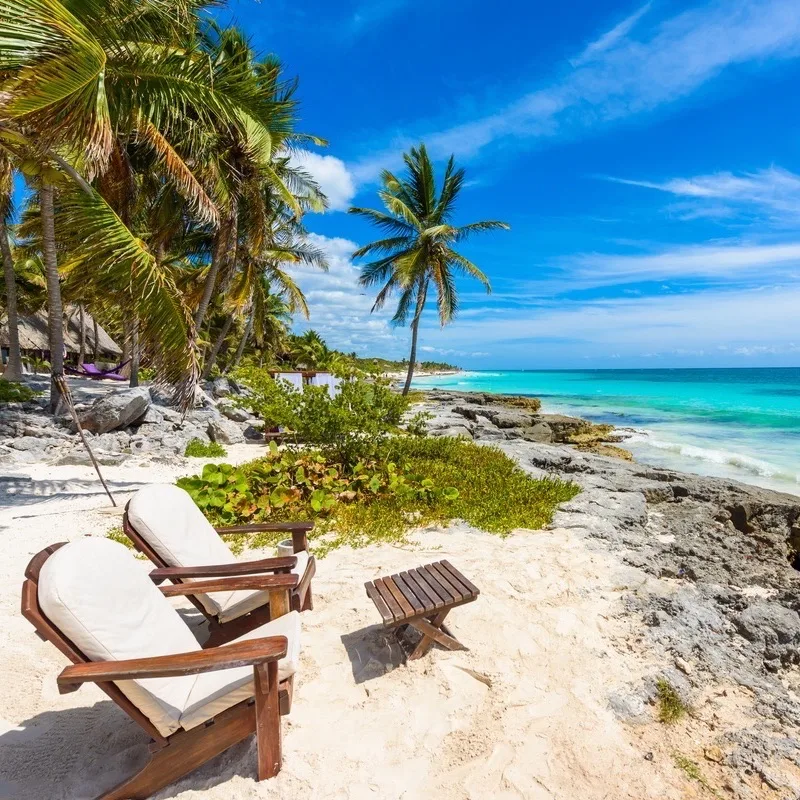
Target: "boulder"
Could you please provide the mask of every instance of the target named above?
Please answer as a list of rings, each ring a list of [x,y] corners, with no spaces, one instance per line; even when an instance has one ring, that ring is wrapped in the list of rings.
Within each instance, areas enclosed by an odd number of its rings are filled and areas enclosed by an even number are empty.
[[[37,436],[24,436],[19,438],[13,439],[8,444],[14,449],[22,451],[39,450],[43,450],[49,446],[60,444],[60,440],[55,438],[48,438]]]
[[[534,415],[522,411],[510,409],[493,412],[489,416],[496,426],[502,429],[521,428],[528,428],[532,426],[534,422]]]
[[[214,398],[221,398],[230,395],[232,391],[229,381],[225,377],[220,377],[213,380],[211,384],[211,393]]]
[[[573,436],[584,432],[592,427],[591,423],[579,418],[556,414],[544,414],[538,416],[538,421],[547,424],[552,430],[554,442],[566,442]]]
[[[104,433],[126,427],[140,420],[147,412],[151,404],[150,390],[146,387],[138,387],[114,391],[96,400],[82,416],[81,421],[82,427],[95,433]]]
[[[222,444],[237,444],[242,443],[246,440],[240,427],[234,422],[226,418],[210,419],[207,430],[209,437],[215,442]]]
[[[439,437],[448,437],[469,439],[473,438],[471,431],[465,426],[453,425],[455,426],[439,429],[431,432],[430,436]]]
[[[553,431],[547,422],[539,422],[528,428],[525,428],[522,432],[521,438],[527,441],[543,443],[549,443],[553,442]]]
[[[246,422],[250,420],[251,416],[249,412],[246,409],[236,406],[229,402],[222,401],[218,405],[218,410],[227,418],[236,422]]]
[[[139,424],[147,424],[160,425],[165,420],[165,414],[154,405],[151,404],[144,415],[138,421]]]
[[[264,436],[263,426],[263,422],[255,422],[255,423],[247,426],[243,432],[245,439],[255,441],[262,440]]]

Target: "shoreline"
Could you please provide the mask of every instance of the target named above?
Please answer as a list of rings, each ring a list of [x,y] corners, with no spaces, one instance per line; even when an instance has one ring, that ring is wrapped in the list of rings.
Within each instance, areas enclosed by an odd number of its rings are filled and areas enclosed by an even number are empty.
[[[555,402],[545,394],[543,398],[535,392],[502,392],[484,389],[427,386],[415,388],[422,393],[440,392],[458,395],[485,395],[489,397],[516,396],[541,399],[542,413],[574,416],[596,425],[612,425],[618,434],[625,438],[624,446],[643,464],[726,480],[731,480],[800,497],[800,467],[793,469],[781,464],[767,461],[761,451],[751,452],[757,443],[740,440],[738,430],[731,430],[728,437],[721,435],[718,441],[698,441],[691,420],[679,426],[670,423],[660,422],[664,429],[650,429],[646,425],[627,422],[619,425],[619,419],[627,416],[625,411],[581,407],[579,403]]]

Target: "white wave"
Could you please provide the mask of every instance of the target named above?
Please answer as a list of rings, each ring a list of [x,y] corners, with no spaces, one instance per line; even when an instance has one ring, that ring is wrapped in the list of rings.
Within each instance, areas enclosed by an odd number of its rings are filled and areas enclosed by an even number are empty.
[[[628,438],[626,442],[640,442],[655,448],[698,461],[736,468],[750,474],[766,478],[771,478],[800,484],[800,474],[760,459],[730,451],[711,448],[706,448],[695,445],[661,440],[654,437],[646,431],[641,431]]]

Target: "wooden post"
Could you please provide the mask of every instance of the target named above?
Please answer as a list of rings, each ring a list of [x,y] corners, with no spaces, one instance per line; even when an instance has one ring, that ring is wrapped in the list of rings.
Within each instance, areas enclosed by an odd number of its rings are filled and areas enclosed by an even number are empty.
[[[280,771],[282,759],[281,731],[278,686],[278,661],[271,661],[267,663],[254,666],[254,680],[255,692],[258,781],[274,777]]]
[[[54,378],[57,388],[67,404],[69,410],[83,444],[88,453],[102,485],[112,504],[112,506],[117,507],[115,500],[108,487],[101,473],[99,465],[86,439],[83,431],[70,393],[69,388],[63,375]]]

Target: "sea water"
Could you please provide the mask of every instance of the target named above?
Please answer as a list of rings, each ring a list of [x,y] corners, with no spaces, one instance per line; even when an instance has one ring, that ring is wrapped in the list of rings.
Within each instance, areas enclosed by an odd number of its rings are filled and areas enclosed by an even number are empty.
[[[477,371],[414,380],[414,388],[447,388],[456,390],[527,395],[541,398],[544,412],[578,415],[595,422],[613,424],[629,436],[623,444],[639,462],[712,476],[725,477],[800,495],[800,368],[754,368],[750,369],[650,369],[558,371]]]

